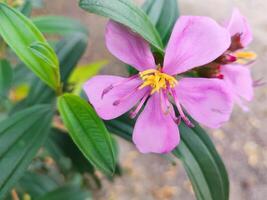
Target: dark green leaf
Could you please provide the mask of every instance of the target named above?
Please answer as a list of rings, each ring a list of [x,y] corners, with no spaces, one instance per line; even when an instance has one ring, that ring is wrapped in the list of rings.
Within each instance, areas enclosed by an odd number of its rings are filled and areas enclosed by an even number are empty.
[[[64,186],[53,191],[49,193],[48,193],[42,197],[37,199],[38,200],[91,200],[91,194],[87,191],[80,188],[76,186],[68,185],[70,186]]]
[[[13,75],[13,71],[11,66],[9,62],[6,60],[0,60],[0,98],[1,100],[1,96],[7,95],[6,94],[10,88],[12,84]]]
[[[47,193],[54,190],[59,186],[57,182],[53,179],[50,177],[46,175],[37,174],[35,173],[28,172],[24,174],[24,175],[20,180],[17,188],[25,193],[27,193],[32,197],[30,198],[35,199],[38,197],[44,196]]]
[[[175,155],[181,159],[184,165],[188,175],[191,181],[196,195],[198,200],[229,200],[229,182],[227,172],[223,163],[214,146],[208,136],[205,132],[200,126],[195,123],[197,127],[193,128],[188,128],[185,124],[181,124],[180,129],[182,141],[180,145],[173,151],[174,155]]]
[[[25,67],[23,63],[19,63],[14,67],[13,72],[14,70],[13,75],[13,84],[14,86],[18,86],[22,84],[30,83],[34,77],[34,75],[29,69]]]
[[[31,15],[32,9],[32,3],[30,1],[26,1],[23,5],[23,6],[19,8],[20,12],[26,16],[29,17]]]
[[[79,171],[81,173],[87,172],[91,174],[93,174],[95,170],[94,171],[94,167],[91,164],[84,156],[74,143],[68,134],[59,130],[55,129],[54,128],[50,137],[51,142],[56,146],[61,153],[62,154],[61,157],[63,155],[70,158],[72,162],[72,164],[75,170]],[[58,156],[56,156],[55,159],[56,162],[60,161],[61,158]]]
[[[22,175],[27,168],[33,158],[44,141],[48,135],[53,113],[49,105],[43,105],[39,106],[35,106],[31,108],[21,111],[1,122],[0,123],[0,188],[0,198],[2,198],[5,194],[16,182]]]
[[[44,37],[31,21],[18,11],[7,6],[6,4],[0,3],[0,34],[8,45],[25,64],[31,70],[43,81],[53,89],[58,91],[60,88],[59,66],[53,67],[49,64],[43,58],[48,56],[44,53],[47,51],[40,51],[38,55],[32,51],[29,47],[36,43],[40,43],[45,44],[42,46],[49,46]],[[51,52],[53,50],[50,48]]]
[[[85,36],[81,34],[74,34],[65,38],[58,43],[55,48],[57,54],[60,62],[60,68],[61,76],[63,83],[67,83],[67,81],[72,71],[76,66],[86,49],[88,42],[87,36]]]
[[[155,27],[151,22],[146,14],[129,0],[80,0],[79,4],[81,8],[90,12],[106,17],[110,18],[113,20],[123,24],[139,34],[158,50],[159,52],[163,53],[163,47],[161,39]]]
[[[97,115],[94,110],[86,101],[75,95],[66,94],[58,99],[58,108],[64,123],[68,130],[73,140],[87,159],[93,164],[97,167],[102,170],[106,173],[112,174],[114,171],[116,161],[115,160],[114,151],[112,143],[111,138],[104,125],[101,119]]]
[[[173,152],[174,155],[181,159],[183,163],[187,173],[192,183],[196,196],[198,200],[228,200],[229,196],[229,182],[227,173],[224,165],[213,144],[205,131],[194,121],[195,128],[189,128],[182,122],[180,126],[181,141],[177,148]],[[131,141],[132,134],[134,122],[128,118],[124,116],[120,117],[120,118],[106,122],[108,129],[113,133],[129,141]]]
[[[87,29],[79,22],[70,18],[65,17],[61,16],[41,16],[33,19],[34,24],[36,25],[41,32],[46,33],[54,34],[67,35],[75,33],[81,33],[85,35],[89,34],[88,33]]]
[[[177,3],[177,0],[168,0],[167,4],[165,0],[147,0],[143,6],[143,9],[148,15],[153,24],[154,25],[155,25],[162,39],[164,46],[166,45],[168,41],[172,31],[174,25],[179,15]]]

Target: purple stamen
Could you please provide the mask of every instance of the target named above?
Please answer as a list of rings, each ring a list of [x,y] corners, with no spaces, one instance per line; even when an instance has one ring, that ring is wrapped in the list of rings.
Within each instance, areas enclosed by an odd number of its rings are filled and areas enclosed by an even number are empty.
[[[161,93],[160,97],[161,95],[160,101],[161,99],[160,103],[161,101],[161,108],[164,114],[166,115],[170,113],[170,106],[171,106],[168,100],[167,92],[166,90],[162,90]]]
[[[253,82],[253,87],[260,87],[267,84],[267,82],[265,82],[264,83],[263,78],[259,78],[261,79],[255,80]]]
[[[135,109],[136,110],[131,111],[129,117],[133,119],[134,118],[135,118],[137,114],[138,114],[140,110],[143,106],[143,105],[147,99],[150,95],[148,92],[141,100]]]
[[[105,95],[109,92],[115,87],[122,85],[138,77],[138,75],[134,75],[130,77],[118,82],[114,84],[112,84],[103,90],[102,94],[101,95],[101,99],[103,99]]]
[[[132,91],[121,98],[113,102],[113,105],[116,106],[118,105],[123,101],[128,98],[135,93],[136,93],[137,89],[138,91],[139,86],[134,89]]]
[[[172,95],[174,98],[174,100],[176,104],[176,106],[180,115],[180,116],[188,127],[193,128],[194,126],[194,125],[188,118],[184,113],[182,108],[178,99],[175,91],[173,90],[171,90]]]
[[[109,86],[103,90],[102,94],[101,95],[101,99],[103,99],[104,95],[108,93],[108,92],[114,88],[114,87],[115,86],[111,85]]]

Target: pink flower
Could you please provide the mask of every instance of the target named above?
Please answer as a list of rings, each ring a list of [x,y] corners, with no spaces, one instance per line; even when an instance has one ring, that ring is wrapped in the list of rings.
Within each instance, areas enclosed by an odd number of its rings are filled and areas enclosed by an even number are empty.
[[[156,64],[148,43],[138,35],[122,25],[112,21],[109,22],[106,29],[106,43],[107,47],[112,54],[124,62],[134,66],[140,73],[128,78],[113,76],[99,75],[91,79],[84,85],[84,89],[91,103],[100,117],[106,120],[115,118],[130,110],[136,105],[135,109],[130,113],[133,118],[141,111],[134,128],[133,135],[133,140],[140,152],[168,153],[178,145],[180,138],[177,124],[181,118],[190,126],[193,126],[184,113],[183,108],[197,121],[211,128],[216,128],[228,120],[231,112],[233,103],[232,98],[223,82],[217,79],[195,78],[184,78],[177,80],[175,75],[180,74],[189,70],[196,66],[203,65],[212,61],[224,52],[230,46],[230,37],[228,32],[217,24],[214,20],[204,17],[183,16],[177,21],[167,47],[164,60],[163,67]],[[173,104],[175,104],[180,115],[178,118],[175,115]]]
[[[232,60],[229,60],[231,64],[220,65],[220,74],[222,75],[223,79],[229,86],[233,95],[235,102],[245,111],[249,110],[245,104],[244,105],[244,100],[249,101],[253,100],[253,81],[251,75],[250,70],[247,65],[245,65],[248,61],[256,59],[256,53],[250,52],[240,51],[248,46],[253,39],[251,29],[247,21],[244,16],[242,16],[238,9],[235,9],[232,14],[232,16],[228,23],[226,24],[226,28],[229,32],[231,36],[231,44],[226,54],[232,55]]]

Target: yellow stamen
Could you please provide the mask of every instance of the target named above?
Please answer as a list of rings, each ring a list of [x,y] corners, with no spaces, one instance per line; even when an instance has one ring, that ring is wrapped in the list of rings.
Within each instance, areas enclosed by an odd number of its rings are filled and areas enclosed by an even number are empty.
[[[240,64],[246,64],[247,62],[255,60],[257,56],[257,54],[253,52],[252,52],[241,51],[237,52],[233,55],[236,56],[237,60],[236,62]]]
[[[171,88],[175,87],[175,86],[178,82],[174,77],[167,74],[163,73],[158,70],[154,69],[150,69],[139,73],[140,78],[143,80],[143,84],[138,88],[141,89],[147,86],[149,86],[152,88],[151,93],[152,94],[156,92],[158,92],[162,89],[166,89],[168,85]]]

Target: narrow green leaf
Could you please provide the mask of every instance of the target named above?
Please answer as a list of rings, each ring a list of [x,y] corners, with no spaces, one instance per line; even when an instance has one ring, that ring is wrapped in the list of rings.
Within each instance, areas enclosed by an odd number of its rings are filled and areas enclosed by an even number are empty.
[[[196,196],[198,200],[229,200],[229,182],[227,173],[225,167],[218,154],[214,146],[208,136],[205,132],[197,123],[195,128],[188,128],[185,124],[181,124],[180,129],[182,140],[181,144],[173,151],[174,155],[181,159],[184,165],[188,175],[192,183]]]
[[[13,72],[12,68],[10,64],[7,60],[0,60],[0,97],[6,95],[6,94],[10,88],[12,84],[13,76]]]
[[[158,50],[159,52],[163,53],[163,45],[160,37],[155,27],[151,22],[146,14],[129,0],[80,0],[79,4],[81,8],[90,12],[106,17],[110,18],[113,20],[123,24],[139,34]]]
[[[62,81],[63,83],[67,83],[67,81],[71,73],[84,53],[86,49],[87,45],[87,38],[83,35],[79,34],[75,34],[66,37],[56,44],[55,48],[60,64],[60,69]],[[55,100],[55,93],[48,87],[35,77],[31,82],[30,92],[27,98],[14,107],[14,111],[36,104],[50,103]],[[18,74],[17,78],[21,78],[21,76],[25,76],[25,72]]]
[[[87,160],[75,144],[67,133],[56,129],[53,129],[51,134],[50,136],[50,140],[53,144],[60,152],[62,157],[67,157],[71,159],[73,168],[81,173],[87,172],[88,173],[93,174],[95,170],[91,163]],[[56,155],[55,160],[56,162],[60,162],[60,157]]]
[[[41,198],[37,198],[37,200],[91,200],[92,198],[90,192],[82,189],[76,186],[68,185],[70,186],[64,186],[53,191],[48,193],[42,197]]]
[[[52,191],[59,187],[58,183],[53,179],[47,175],[44,175],[31,172],[26,172],[20,180],[18,185],[16,188],[23,191],[23,193],[28,193],[31,197],[33,199],[43,196],[47,193]]]
[[[73,20],[73,19],[61,16],[40,16],[33,19],[33,22],[38,28],[42,33],[56,34],[63,35],[67,35],[75,33],[81,33],[85,35],[88,35],[88,31],[87,30],[79,21]]]
[[[23,5],[23,7],[22,5],[19,9],[21,13],[28,17],[31,15],[32,9],[32,3],[30,1],[26,1]]]
[[[175,156],[182,160],[186,171],[190,179],[194,189],[196,196],[198,200],[229,200],[229,182],[227,172],[223,163],[213,144],[205,131],[194,121],[195,128],[189,128],[182,122],[180,126],[179,126],[181,138],[180,144],[178,146],[173,152]],[[131,141],[132,134],[134,122],[128,118],[124,116],[120,117],[120,118],[106,122],[109,131],[129,141]]]
[[[104,125],[101,119],[97,115],[92,107],[84,100],[77,96],[69,94],[66,94],[58,99],[58,107],[59,111],[64,123],[68,130],[71,137],[80,150],[89,161],[97,167],[102,170],[106,173],[112,174],[114,171],[116,161],[115,160],[114,151],[112,143],[111,138]]]
[[[0,34],[6,42],[21,60],[25,63],[27,67],[31,70],[43,81],[48,85],[55,90],[58,90],[60,87],[59,66],[53,67],[49,64],[47,62],[41,55],[49,58],[49,55],[45,56],[43,51],[40,52],[40,55],[38,55],[32,51],[31,46],[37,43],[42,44],[47,47],[49,46],[44,37],[31,21],[17,10],[9,7],[6,4],[0,3]],[[50,48],[51,52],[53,50]]]
[[[167,43],[171,34],[173,27],[179,15],[178,9],[177,0],[168,0],[167,4],[165,0],[148,0],[144,3],[143,8],[143,10],[147,13],[150,19],[153,24],[157,29],[160,34],[163,43],[165,47]]]
[[[0,123],[0,188],[0,198],[2,199],[5,194],[17,181],[21,177],[40,147],[48,135],[53,113],[49,105],[41,105],[39,106],[35,106],[17,113],[1,122]]]
[[[59,62],[56,54],[52,48],[48,45],[48,43],[39,42],[35,42],[31,44],[29,48],[31,49],[32,53],[33,53],[44,61],[50,66],[56,69],[58,68],[59,64]]]

